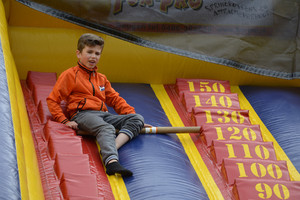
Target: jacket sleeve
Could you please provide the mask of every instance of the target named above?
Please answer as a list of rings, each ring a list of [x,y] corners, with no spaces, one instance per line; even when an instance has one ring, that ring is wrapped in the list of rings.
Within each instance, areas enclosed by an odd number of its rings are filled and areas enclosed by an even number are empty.
[[[126,100],[121,97],[120,97],[119,93],[115,91],[112,87],[110,82],[106,79],[105,90],[106,98],[106,102],[105,102],[108,106],[113,107],[116,112],[123,115],[126,114],[135,114],[135,109],[126,102]]]
[[[62,100],[66,100],[72,91],[72,90],[74,83],[74,79],[71,74],[66,71],[61,74],[56,83],[52,91],[48,97],[47,102],[49,110],[53,117],[55,121],[66,124],[69,120],[65,115],[60,105]]]

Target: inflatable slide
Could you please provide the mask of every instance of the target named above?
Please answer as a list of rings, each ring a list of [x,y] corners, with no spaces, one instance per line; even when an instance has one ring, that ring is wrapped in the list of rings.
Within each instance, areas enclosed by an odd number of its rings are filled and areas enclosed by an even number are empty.
[[[194,200],[276,199],[300,199],[300,149],[300,87],[298,67],[297,33],[290,29],[278,36],[275,32],[283,19],[290,19],[289,25],[299,24],[293,13],[298,5],[295,0],[283,3],[286,12],[280,9],[277,1],[253,1],[248,4],[243,1],[159,1],[138,1],[45,1],[1,0],[0,5],[0,69],[1,81],[0,100],[1,124],[0,173],[0,199],[28,199],[33,200],[50,199],[72,199],[76,200],[103,199],[163,200],[174,199]],[[68,68],[76,65],[76,43],[80,35],[87,32],[92,32],[104,38],[105,45],[98,68],[100,72],[106,74],[116,91],[145,118],[145,122],[154,126],[151,130],[140,135],[119,149],[120,163],[134,173],[133,177],[107,176],[99,153],[100,149],[94,137],[77,135],[75,131],[53,120],[45,101],[61,72]],[[200,127],[200,131],[195,133],[155,133],[155,127],[172,127]],[[209,13],[216,18],[227,16],[231,18],[216,22],[206,20]],[[166,18],[146,20],[153,10]],[[180,18],[178,12],[189,12],[191,23],[185,22],[186,18]],[[244,19],[231,25],[227,25],[234,14]],[[197,15],[204,20],[202,24],[192,20],[197,11],[204,11]],[[140,21],[133,22],[128,16],[122,16],[126,11],[136,18],[140,16]],[[143,15],[138,14],[137,8],[141,9]],[[295,33],[294,44],[291,33]],[[116,19],[119,14],[123,20]]]

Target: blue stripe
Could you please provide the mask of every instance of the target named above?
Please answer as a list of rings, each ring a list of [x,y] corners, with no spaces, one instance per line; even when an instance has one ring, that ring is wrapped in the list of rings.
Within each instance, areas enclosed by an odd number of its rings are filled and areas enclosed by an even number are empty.
[[[204,200],[208,199],[206,192],[187,156],[181,143],[176,134],[162,135],[141,135],[135,138],[119,150],[120,159],[120,163],[125,167],[133,172],[133,177],[125,178],[124,179],[128,193],[131,199],[168,200],[180,199],[197,200]],[[136,112],[142,115],[145,119],[145,123],[155,126],[170,126],[170,123],[155,94],[150,86],[146,84],[112,84],[113,86],[128,103],[135,107]]]
[[[256,112],[273,136],[292,162],[296,169],[300,172],[300,131],[300,88],[294,87],[266,87],[244,86],[240,86],[241,90]]]
[[[19,180],[19,176],[18,169],[16,152],[15,137],[12,119],[10,100],[8,88],[4,58],[2,44],[0,37],[0,128],[1,126],[0,135],[0,189],[0,199],[5,199],[10,200],[21,199]]]

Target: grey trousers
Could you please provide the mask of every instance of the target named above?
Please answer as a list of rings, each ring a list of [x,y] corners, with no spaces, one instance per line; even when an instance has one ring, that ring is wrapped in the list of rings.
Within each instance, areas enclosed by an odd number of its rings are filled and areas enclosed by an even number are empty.
[[[112,114],[108,112],[97,111],[91,110],[85,110],[80,112],[71,119],[78,124],[78,128],[83,131],[90,135],[95,136],[97,141],[100,146],[102,159],[105,165],[111,160],[115,159],[118,160],[118,152],[116,148],[115,139],[117,135],[116,130],[117,128],[119,131],[119,133],[123,133],[129,136],[130,140],[138,135],[140,131],[144,125],[144,119],[141,115],[137,114],[119,115]]]

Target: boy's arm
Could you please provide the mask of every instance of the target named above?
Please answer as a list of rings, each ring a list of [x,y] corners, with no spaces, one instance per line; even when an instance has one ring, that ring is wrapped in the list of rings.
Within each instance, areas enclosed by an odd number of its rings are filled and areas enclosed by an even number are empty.
[[[126,100],[119,96],[119,95],[117,92],[118,96],[114,102],[116,103],[112,106],[117,113],[122,115],[127,114],[134,114],[136,113],[134,107],[130,106],[126,101]]]
[[[132,114],[136,113],[134,107],[130,106],[126,101],[126,100],[119,96],[119,93],[114,90],[111,86],[110,82],[108,80],[106,83],[106,102],[105,102],[108,106],[113,107],[115,111],[119,114]]]
[[[70,94],[72,90],[72,81],[70,80],[70,76],[66,76],[65,74],[62,74],[57,81],[52,91],[46,100],[47,100],[47,102],[49,110],[53,117],[55,121],[66,124],[69,120],[65,115],[60,105],[61,105],[61,101],[66,99]]]
[[[61,123],[67,123],[69,121],[66,116],[65,116],[61,107],[59,103],[55,100],[56,98],[54,94],[52,92],[47,99],[48,108],[50,112],[51,113],[54,120]]]

